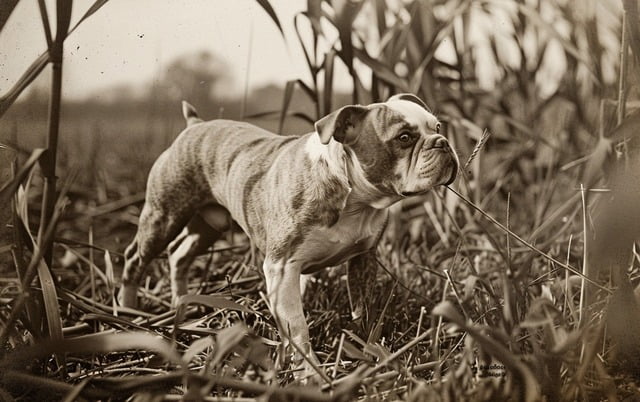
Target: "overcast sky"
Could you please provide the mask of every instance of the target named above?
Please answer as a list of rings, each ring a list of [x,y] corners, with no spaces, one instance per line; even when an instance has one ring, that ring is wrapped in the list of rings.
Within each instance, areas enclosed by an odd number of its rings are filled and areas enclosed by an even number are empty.
[[[250,88],[270,83],[282,83],[295,78],[308,78],[292,24],[294,14],[306,8],[306,0],[270,0],[284,27],[289,45],[287,46],[273,22],[255,0],[173,0],[169,1],[147,0],[110,0],[106,5],[81,25],[65,42],[64,91],[66,97],[83,97],[116,84],[144,82],[160,75],[162,67],[182,55],[207,50],[221,56],[230,67],[233,80],[232,92],[241,92],[245,81],[250,42],[253,35],[249,82]],[[21,0],[0,35],[0,93],[4,93],[46,47],[36,0]],[[75,0],[72,26],[94,1]],[[53,1],[47,1],[51,15],[55,15]]]
[[[282,84],[288,80],[299,78],[309,81],[309,75],[293,26],[293,16],[306,8],[307,0],[270,0],[284,28],[288,46],[265,11],[253,0],[111,0],[79,27],[65,42],[64,84],[63,89],[66,98],[77,98],[99,94],[99,90],[123,84],[139,87],[162,76],[163,68],[178,57],[206,50],[220,56],[230,68],[231,81],[219,97],[235,96],[242,93],[247,77],[250,89],[270,83]],[[0,95],[9,88],[45,48],[45,39],[36,0],[21,0],[0,35]],[[479,34],[470,35],[472,40],[482,41],[482,30],[491,30],[502,42],[499,50],[508,55],[517,56],[511,37],[508,16],[497,13],[489,20],[482,18],[473,19],[476,23],[471,29]],[[548,68],[545,75],[539,78],[552,90],[565,67],[559,42],[551,40]],[[615,0],[597,0],[584,2],[591,5],[591,12],[599,17],[617,18],[611,7]],[[482,86],[490,86],[496,78],[493,66],[480,60],[476,68]],[[336,63],[335,84],[338,88],[349,89],[351,84],[342,63]],[[95,0],[75,0],[72,26],[92,4]],[[445,60],[451,56],[450,45],[446,39],[437,51],[437,57]],[[55,0],[46,0],[51,16],[55,16],[54,7]],[[565,25],[555,27],[565,34],[569,27]],[[509,0],[502,3],[506,9],[511,8]],[[366,85],[368,74],[360,74]],[[365,25],[373,19],[363,18]],[[489,53],[486,43],[482,51]],[[251,63],[247,64],[250,52]],[[367,29],[368,25],[358,29]]]

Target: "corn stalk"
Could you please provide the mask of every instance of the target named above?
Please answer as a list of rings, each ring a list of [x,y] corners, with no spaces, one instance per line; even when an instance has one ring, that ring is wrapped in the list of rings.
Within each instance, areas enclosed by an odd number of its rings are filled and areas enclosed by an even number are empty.
[[[44,185],[43,198],[38,237],[42,240],[44,229],[52,219],[55,201],[56,187],[56,166],[60,116],[64,41],[67,35],[70,23],[72,4],[72,0],[58,0],[57,5],[57,30],[55,38],[50,47],[49,51],[52,67],[52,86],[49,106],[47,151],[41,165],[44,178]],[[44,244],[44,256],[45,262],[50,268],[52,260],[52,241]]]

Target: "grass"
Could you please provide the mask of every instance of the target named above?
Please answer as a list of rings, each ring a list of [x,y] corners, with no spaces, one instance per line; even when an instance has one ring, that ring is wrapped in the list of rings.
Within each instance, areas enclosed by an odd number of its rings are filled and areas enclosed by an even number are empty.
[[[631,77],[634,67],[624,59],[639,54],[631,33],[631,52],[620,60],[604,51],[599,33],[611,28],[592,16],[582,19],[569,4],[520,2],[507,6],[488,1],[481,7],[463,0],[448,8],[444,3],[414,1],[395,8],[385,2],[345,5],[311,1],[308,14],[296,16],[298,31],[308,29],[313,39],[305,48],[311,81],[294,80],[284,88],[282,108],[276,113],[259,113],[258,125],[302,133],[309,123],[294,123],[293,114],[310,121],[350,100],[375,101],[408,89],[424,98],[447,124],[447,134],[465,164],[457,183],[393,207],[387,232],[378,246],[377,259],[368,261],[377,270],[365,323],[352,320],[347,272],[344,266],[320,272],[311,280],[304,301],[313,344],[329,381],[316,387],[296,384],[265,299],[260,260],[242,233],[230,234],[196,262],[190,272],[190,296],[171,309],[166,258],[158,258],[148,270],[140,311],[117,308],[114,300],[124,247],[134,234],[148,168],[182,127],[177,99],[174,113],[126,115],[127,106],[63,105],[58,153],[61,181],[52,224],[42,228],[44,238],[36,238],[42,195],[41,175],[34,170],[43,152],[36,152],[14,172],[18,178],[0,190],[0,201],[14,200],[15,210],[10,226],[1,223],[10,247],[0,244],[0,323],[0,398],[8,400],[92,399],[227,400],[581,400],[638,398],[640,309],[633,293],[640,275],[638,196],[638,111],[624,105],[626,96],[634,96],[627,81],[606,81],[606,65]],[[490,14],[505,6],[521,61],[516,67],[499,53],[495,35],[486,37],[500,81],[490,90],[481,90],[474,75],[479,56],[468,37],[469,20],[482,12]],[[29,106],[16,104],[3,118],[0,137],[30,152],[44,142],[33,133],[44,132],[45,120],[28,117]],[[550,95],[541,95],[538,79],[550,37],[556,39],[566,64],[561,86]],[[333,90],[334,63],[345,63],[355,88],[346,101]],[[451,40],[457,61],[445,63],[433,54],[443,40]],[[52,266],[42,264],[40,247],[49,235],[55,243]],[[363,87],[360,65],[368,65],[372,86]],[[267,1],[259,1],[277,25],[281,25]],[[625,1],[626,16],[637,15],[637,6]],[[362,27],[375,25],[378,35],[365,35]],[[376,58],[367,53],[374,44],[380,48]],[[386,18],[361,22],[372,13]],[[540,7],[551,7],[552,23]],[[561,35],[554,27],[559,24],[569,26]]]

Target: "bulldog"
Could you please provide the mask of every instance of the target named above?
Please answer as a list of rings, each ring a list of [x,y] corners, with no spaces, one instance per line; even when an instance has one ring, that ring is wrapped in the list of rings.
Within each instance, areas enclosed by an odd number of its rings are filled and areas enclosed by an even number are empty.
[[[187,292],[187,269],[196,255],[204,251],[228,229],[232,218],[264,255],[263,269],[268,299],[284,345],[294,342],[307,356],[293,353],[307,374],[315,374],[311,362],[318,363],[309,344],[309,334],[301,298],[301,276],[325,267],[334,266],[374,249],[386,225],[389,206],[405,198],[423,194],[437,186],[451,184],[455,178],[459,167],[458,158],[445,137],[440,134],[440,123],[419,98],[410,94],[399,94],[380,104],[345,106],[314,123],[315,131],[301,136],[283,136],[274,134],[247,123],[224,120],[202,121],[192,106],[183,101],[183,113],[188,126],[157,160],[150,171],[144,204],[135,238],[125,251],[125,264],[119,298],[123,306],[135,307],[137,290],[146,265],[163,250],[168,248],[173,301]]]

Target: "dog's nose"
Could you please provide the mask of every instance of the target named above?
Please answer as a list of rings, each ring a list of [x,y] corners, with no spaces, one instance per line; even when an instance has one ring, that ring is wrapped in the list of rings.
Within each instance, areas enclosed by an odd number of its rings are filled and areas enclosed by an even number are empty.
[[[425,143],[424,146],[425,149],[440,148],[446,148],[448,147],[448,143],[447,139],[443,136],[438,134],[439,135],[433,135],[428,138]]]

